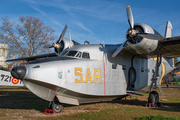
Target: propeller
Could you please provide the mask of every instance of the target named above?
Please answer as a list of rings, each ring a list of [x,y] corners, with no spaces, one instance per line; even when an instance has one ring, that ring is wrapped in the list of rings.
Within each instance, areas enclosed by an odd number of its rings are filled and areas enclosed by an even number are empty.
[[[53,43],[52,45],[46,45],[42,47],[44,48],[50,48],[54,47]]]
[[[112,57],[115,57],[123,48],[127,41],[126,40],[123,44],[122,43],[118,49],[117,47],[117,50],[113,53]]]
[[[122,44],[117,49],[113,54],[112,57],[115,57],[123,48],[127,42],[128,41],[131,39],[134,40],[135,44],[136,43],[138,42],[133,39],[133,38],[137,36],[138,36],[149,39],[154,40],[162,40],[163,38],[163,36],[155,34],[145,33],[138,33],[140,32],[135,29],[137,28],[134,28],[134,21],[132,11],[130,5],[127,5],[126,7],[128,22],[130,26],[130,28],[128,32],[128,36],[129,36],[127,40]]]
[[[134,21],[131,9],[130,5],[128,5],[127,7],[126,5],[127,16],[129,25],[130,25],[131,30],[129,31],[129,35],[132,37],[136,35],[134,28],[133,30],[134,26]],[[112,57],[115,57],[123,48],[126,43],[127,43],[128,39],[122,44],[121,44],[119,48],[113,53]]]
[[[56,41],[57,44],[61,42],[62,40],[63,39],[68,27],[68,25],[66,25],[63,30],[57,42]]]
[[[132,30],[134,27],[134,21],[132,13],[130,6],[129,4],[127,7],[126,5],[127,16],[129,24]]]
[[[65,26],[59,38],[56,43],[54,43],[51,45],[45,45],[44,48],[53,48],[54,47],[56,53],[59,55],[62,50],[63,50],[64,46],[65,45],[60,42],[63,40],[63,39],[68,27],[68,25],[65,25]]]

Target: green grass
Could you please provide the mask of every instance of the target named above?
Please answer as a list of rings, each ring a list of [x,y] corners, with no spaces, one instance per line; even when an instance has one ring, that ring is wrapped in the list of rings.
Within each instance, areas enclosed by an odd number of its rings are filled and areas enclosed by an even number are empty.
[[[148,116],[144,116],[135,118],[135,120],[180,120],[180,117],[175,117],[160,115],[152,115]]]
[[[42,120],[50,120],[48,119],[57,120],[61,119],[66,120],[73,120],[71,119],[79,120],[83,120],[88,119],[86,120],[98,119],[102,120],[117,119],[121,120],[138,119],[160,119],[162,116],[162,119],[173,119],[178,120],[180,116],[180,88],[163,88],[164,96],[160,96],[160,101],[164,106],[165,107],[154,108],[149,108],[144,106],[147,102],[148,94],[143,94],[143,96],[133,96],[131,97],[129,96],[120,100],[115,101],[111,102],[98,103],[88,104],[84,104],[79,106],[63,105],[65,107],[62,111],[61,113],[50,115],[44,115],[43,112],[48,106],[49,102],[45,101],[44,100],[39,98],[32,93],[27,89],[21,88],[22,87],[17,88],[7,87],[0,87],[0,119],[10,119],[8,120],[15,119],[19,119]],[[162,99],[166,99],[168,101],[163,101]]]

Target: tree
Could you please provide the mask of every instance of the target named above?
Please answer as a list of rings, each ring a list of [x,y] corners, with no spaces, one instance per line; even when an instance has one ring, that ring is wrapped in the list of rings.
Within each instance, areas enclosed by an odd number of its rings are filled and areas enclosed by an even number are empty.
[[[23,16],[19,17],[19,19],[17,23],[15,22],[11,22],[7,16],[2,18],[3,21],[1,29],[0,38],[1,42],[9,45],[9,56],[10,58],[15,57],[25,57],[32,56],[36,55],[50,52],[49,49],[44,49],[43,46],[54,40],[55,37],[53,33],[54,33],[54,30],[48,26],[45,26],[43,22],[43,21],[40,20],[40,18],[36,18],[32,16]]]

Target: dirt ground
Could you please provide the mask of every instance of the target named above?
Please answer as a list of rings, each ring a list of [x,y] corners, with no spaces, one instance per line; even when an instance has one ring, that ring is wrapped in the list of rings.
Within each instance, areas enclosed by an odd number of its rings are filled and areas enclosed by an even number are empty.
[[[33,94],[28,90],[24,88],[18,88],[0,87],[0,119],[34,119],[32,120],[39,119],[87,119],[96,119],[96,117],[103,119],[121,119],[132,119],[139,116],[146,115],[158,114],[163,115],[176,116],[180,117],[180,88],[163,88],[164,96],[159,96],[159,101],[163,103],[163,107],[150,108],[146,107],[147,100],[148,96],[148,94],[143,94],[143,96],[127,96],[127,97],[117,101],[98,103],[85,104],[78,106],[74,106],[63,104],[63,109],[61,113],[51,115],[47,115],[43,114],[44,110],[48,107],[49,102],[43,100],[39,98]],[[157,90],[159,94],[160,94],[158,90]]]

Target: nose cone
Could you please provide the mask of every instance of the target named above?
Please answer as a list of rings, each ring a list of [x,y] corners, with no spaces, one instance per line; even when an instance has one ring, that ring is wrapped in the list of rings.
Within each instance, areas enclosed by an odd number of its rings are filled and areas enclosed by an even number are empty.
[[[24,77],[26,73],[26,67],[24,66],[16,66],[18,67],[14,67],[11,71],[11,75],[15,78],[17,79],[21,79],[21,81]]]

